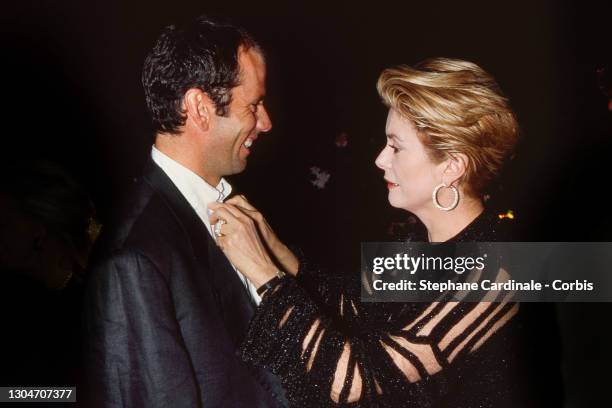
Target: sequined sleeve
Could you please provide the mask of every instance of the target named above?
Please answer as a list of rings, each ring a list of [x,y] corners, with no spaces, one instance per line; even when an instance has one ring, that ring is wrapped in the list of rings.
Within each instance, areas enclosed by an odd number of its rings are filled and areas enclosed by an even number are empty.
[[[292,407],[370,407],[383,400],[389,400],[402,395],[402,401],[387,406],[429,406],[454,365],[462,359],[468,359],[518,312],[518,304],[509,301],[511,295],[498,292],[498,302],[467,303],[463,302],[405,303],[362,303],[359,299],[359,284],[338,276],[321,275],[301,267],[296,279],[286,278],[272,293],[266,294],[253,320],[241,351],[244,359],[265,367],[280,376]]]

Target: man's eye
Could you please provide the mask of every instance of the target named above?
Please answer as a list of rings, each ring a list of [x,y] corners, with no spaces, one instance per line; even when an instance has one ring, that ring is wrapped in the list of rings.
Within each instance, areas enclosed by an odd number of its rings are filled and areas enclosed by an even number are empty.
[[[256,104],[250,104],[250,109],[253,113],[257,112],[259,103],[254,103]]]

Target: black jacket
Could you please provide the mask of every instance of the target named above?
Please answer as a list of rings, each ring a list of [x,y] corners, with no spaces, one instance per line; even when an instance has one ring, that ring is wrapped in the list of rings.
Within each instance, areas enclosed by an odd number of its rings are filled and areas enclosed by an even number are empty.
[[[164,172],[150,160],[141,179],[136,179],[127,210],[120,218],[117,228],[103,233],[93,260],[85,299],[86,361],[88,372],[87,406],[128,407],[277,407],[285,405],[277,379],[270,374],[241,361],[236,353],[255,308],[236,272],[216,245],[198,216]]]

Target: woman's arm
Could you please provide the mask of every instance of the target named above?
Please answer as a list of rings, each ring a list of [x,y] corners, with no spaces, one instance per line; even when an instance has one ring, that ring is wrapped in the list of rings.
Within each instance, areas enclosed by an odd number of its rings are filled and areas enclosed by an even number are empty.
[[[330,312],[328,307],[334,303],[331,293],[325,306],[320,304],[294,279],[286,278],[276,290],[266,295],[257,312],[242,350],[243,357],[270,369],[281,377],[291,400],[305,406],[335,406],[339,403],[368,402],[386,394],[397,395],[411,387],[416,401],[430,398],[421,380],[440,379],[454,362],[467,357],[477,350],[518,311],[518,304],[509,303],[509,294],[499,294],[501,302],[462,303],[456,302],[423,304],[420,312],[405,310],[406,304],[386,305],[361,303],[354,293],[335,292],[336,311]]]
[[[298,272],[299,262],[295,254],[279,239],[261,212],[260,212],[248,201],[244,195],[237,195],[227,200],[226,204],[234,205],[255,222],[257,229],[262,240],[268,251],[278,267],[288,274],[295,276]]]
[[[511,293],[486,294],[499,302],[462,303],[456,302],[422,304],[415,314],[414,304],[360,303],[359,282],[330,285],[331,281],[314,273],[299,272],[297,279],[287,276],[277,286],[267,291],[253,321],[242,352],[244,358],[265,366],[281,377],[289,398],[295,405],[321,407],[354,402],[361,404],[382,397],[410,393],[418,406],[429,397],[428,391],[435,382],[443,378],[453,364],[475,352],[518,312],[518,304],[510,303]],[[229,204],[215,204],[211,223],[221,219],[226,221],[217,242],[233,264],[258,287],[276,276],[276,268],[262,242],[256,223],[239,209]],[[496,280],[508,278],[501,270]]]

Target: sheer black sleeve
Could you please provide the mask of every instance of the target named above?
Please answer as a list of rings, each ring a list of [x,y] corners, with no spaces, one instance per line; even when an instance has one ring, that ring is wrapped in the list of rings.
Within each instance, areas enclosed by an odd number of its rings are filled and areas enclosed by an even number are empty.
[[[479,303],[452,302],[416,303],[361,303],[359,283],[341,276],[320,274],[308,265],[301,264],[296,279],[287,277],[270,293],[266,294],[251,324],[249,332],[241,351],[244,359],[264,366],[280,376],[292,406],[303,407],[322,407],[331,406],[369,407],[401,395],[403,400],[396,402],[397,406],[431,406],[438,392],[443,389],[447,374],[458,361],[469,358],[517,313],[519,305],[510,301],[511,293],[490,293]],[[507,279],[507,274],[500,269],[496,281]]]

